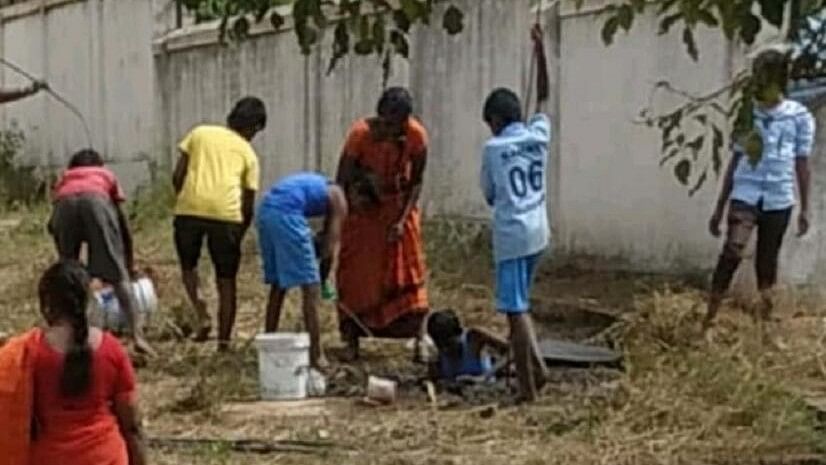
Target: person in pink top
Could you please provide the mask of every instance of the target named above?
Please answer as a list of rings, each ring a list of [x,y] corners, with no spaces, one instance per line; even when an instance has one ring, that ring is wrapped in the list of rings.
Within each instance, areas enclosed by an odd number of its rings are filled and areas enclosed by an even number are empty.
[[[82,244],[87,244],[87,264],[89,272],[92,276],[112,285],[120,307],[129,322],[136,350],[151,355],[155,353],[145,339],[130,281],[134,273],[133,241],[128,223],[120,205],[125,200],[125,196],[115,175],[105,167],[101,155],[94,150],[84,149],[73,155],[67,169],[56,184],[53,194],[54,207],[49,227],[61,259],[78,260]]]

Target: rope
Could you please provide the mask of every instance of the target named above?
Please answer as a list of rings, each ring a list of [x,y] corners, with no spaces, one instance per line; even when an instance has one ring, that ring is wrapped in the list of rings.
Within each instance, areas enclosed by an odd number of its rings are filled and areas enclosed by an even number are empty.
[[[339,309],[343,311],[347,316],[351,318],[356,325],[364,332],[366,336],[370,338],[375,338],[371,330],[357,317],[355,313],[351,311],[348,307],[339,300],[336,303]]]
[[[86,120],[81,111],[70,102],[48,86],[44,89],[48,93],[78,118],[82,124],[87,141],[87,147],[92,149],[92,137]],[[20,67],[4,58],[0,58],[0,63],[33,82],[39,82],[40,80]]]
[[[533,97],[533,90],[535,79],[534,75],[537,71],[539,58],[538,52],[535,44],[532,38],[531,43],[531,57],[527,79],[528,80],[527,89],[524,94],[525,96],[525,101],[523,111],[523,119],[526,120],[529,114],[529,109],[531,101]],[[540,0],[536,8],[536,16],[533,27],[538,27],[542,30],[542,13],[544,9],[544,0]],[[537,100],[537,108],[540,102]]]

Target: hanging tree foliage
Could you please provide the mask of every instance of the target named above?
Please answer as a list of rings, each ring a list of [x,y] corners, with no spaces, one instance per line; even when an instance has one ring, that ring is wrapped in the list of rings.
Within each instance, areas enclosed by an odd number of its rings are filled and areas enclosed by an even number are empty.
[[[242,40],[248,36],[252,22],[260,23],[267,21],[276,29],[284,28],[287,20],[275,7],[291,7],[291,14],[296,38],[303,54],[308,54],[320,42],[323,29],[333,29],[332,54],[328,67],[329,74],[341,59],[351,53],[363,56],[373,55],[379,58],[384,71],[385,82],[390,75],[393,55],[408,59],[410,50],[409,40],[412,28],[418,24],[427,25],[438,20],[442,28],[449,34],[456,35],[464,29],[464,12],[448,0],[212,0],[180,0],[185,8],[194,13],[196,20],[203,21],[220,19],[222,36],[235,40]],[[440,17],[435,17],[438,10]]]
[[[464,12],[450,0],[178,0],[201,21],[221,19],[221,33],[236,41],[248,36],[251,23],[268,21],[276,29],[284,28],[287,19],[273,7],[291,7],[296,38],[303,54],[308,54],[319,43],[324,29],[333,29],[332,54],[328,68],[329,73],[342,58],[350,54],[379,57],[387,81],[394,55],[408,58],[410,33],[414,26],[438,24],[450,34],[458,34],[464,27]],[[765,24],[779,28],[788,23],[789,41],[797,44],[791,76],[796,79],[826,77],[826,0],[615,0],[602,9],[605,17],[600,36],[606,45],[611,45],[620,31],[631,31],[639,15],[654,10],[659,22],[659,35],[665,35],[676,29],[687,54],[696,62],[702,54],[695,39],[699,27],[718,30],[721,39],[752,45]],[[657,82],[652,91],[651,103],[640,112],[639,123],[658,129],[662,138],[660,166],[671,166],[674,176],[693,196],[712,175],[720,175],[728,142],[733,140],[747,145],[757,137],[752,124],[753,94],[750,76],[747,70],[735,76],[730,84],[702,95],[693,95],[679,90],[666,81]],[[683,97],[684,103],[664,113],[654,111],[654,99],[660,91]],[[760,152],[754,152],[750,158],[753,163],[759,162]],[[585,0],[560,0],[573,1],[581,8]],[[533,6],[539,5],[538,0],[530,0]],[[814,20],[819,13],[824,20]]]
[[[637,16],[646,11],[655,11],[659,22],[659,35],[665,35],[677,28],[686,53],[697,62],[701,53],[695,39],[699,26],[719,31],[722,39],[752,45],[765,24],[782,30],[787,25],[789,44],[793,46],[792,79],[814,79],[826,76],[826,0],[625,0],[606,6],[601,35],[605,45],[611,45],[620,31],[630,32]],[[721,174],[727,140],[735,141],[745,147],[750,162],[756,164],[762,155],[752,116],[754,92],[749,69],[737,74],[728,85],[702,95],[693,95],[675,88],[667,80],[655,84],[649,104],[641,111],[638,122],[659,130],[662,140],[660,166],[670,165],[678,182],[687,188],[690,196],[695,194],[711,176]],[[655,112],[654,99],[660,91],[681,97],[684,103],[664,113]],[[584,0],[576,0],[580,7]]]

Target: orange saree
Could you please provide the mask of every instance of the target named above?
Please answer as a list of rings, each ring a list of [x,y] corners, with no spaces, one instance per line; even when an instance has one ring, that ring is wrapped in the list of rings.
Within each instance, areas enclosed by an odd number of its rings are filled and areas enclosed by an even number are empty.
[[[31,446],[31,432],[34,389],[34,366],[37,346],[40,340],[41,332],[38,328],[25,334],[11,339],[0,348],[0,465],[28,465]]]
[[[379,141],[373,137],[367,120],[358,120],[350,130],[343,152],[345,157],[350,157],[361,166],[372,171],[381,181],[381,201],[379,207],[366,211],[351,212],[343,226],[337,278],[340,328],[343,335],[354,332],[364,337],[363,324],[375,337],[408,338],[417,336],[421,322],[428,311],[428,297],[426,287],[426,267],[423,249],[420,211],[415,207],[405,219],[402,239],[394,242],[388,241],[388,233],[404,211],[406,198],[411,189],[412,164],[416,157],[426,157],[427,145],[427,132],[420,123],[411,118],[408,122],[404,138],[398,141]],[[353,321],[352,314],[358,318],[358,325]]]

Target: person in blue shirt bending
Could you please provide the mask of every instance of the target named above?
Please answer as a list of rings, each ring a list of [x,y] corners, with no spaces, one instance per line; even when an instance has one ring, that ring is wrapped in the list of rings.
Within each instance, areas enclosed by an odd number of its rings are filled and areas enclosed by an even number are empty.
[[[728,209],[726,240],[713,275],[704,329],[711,326],[753,231],[757,229],[757,244],[755,258],[757,281],[762,300],[762,317],[769,320],[773,307],[772,289],[777,282],[778,256],[795,204],[795,180],[800,194],[800,207],[798,219],[798,235],[804,236],[809,228],[810,157],[814,143],[815,121],[811,113],[802,104],[785,98],[783,92],[788,86],[790,65],[788,57],[779,51],[769,50],[758,55],[753,64],[753,76],[756,86],[755,108],[753,113],[754,131],[738,144],[734,144],[732,157],[726,172],[721,192],[709,224],[710,234],[720,237],[720,224],[727,205]]]
[[[550,129],[549,119],[545,115],[537,114],[526,123],[522,121],[520,99],[510,90],[501,88],[493,91],[485,102],[483,117],[494,135],[484,146],[481,173],[481,188],[487,204],[493,208],[493,244],[496,267],[496,303],[498,311],[507,316],[510,328],[510,341],[520,386],[520,400],[531,402],[537,398],[539,387],[544,381],[547,369],[540,354],[529,311],[530,307],[529,298],[534,272],[542,252],[548,247],[550,236],[546,199],[546,175]]]
[[[265,195],[259,208],[257,224],[265,281],[271,288],[267,309],[265,329],[268,333],[277,332],[285,296],[288,289],[301,286],[303,293],[303,313],[306,329],[310,337],[310,364],[316,368],[322,368],[326,363],[322,356],[317,309],[320,295],[320,282],[328,277],[320,275],[318,260],[326,263],[325,274],[335,267],[339,248],[342,224],[349,210],[358,210],[379,204],[379,192],[375,178],[367,171],[355,169],[346,191],[321,174],[309,172],[300,172],[286,176],[273,185]],[[308,221],[312,217],[324,217],[324,228],[321,234],[320,258],[316,254],[316,248],[312,231]]]

